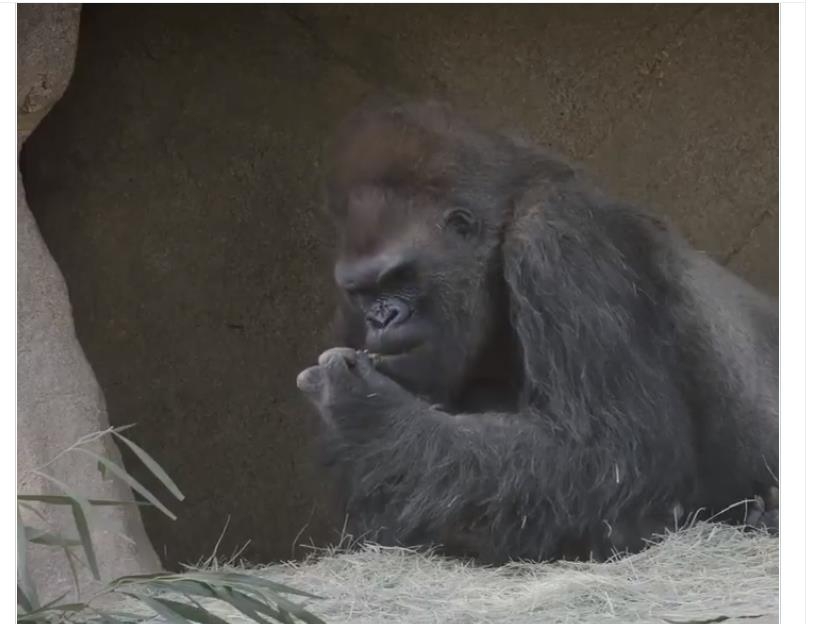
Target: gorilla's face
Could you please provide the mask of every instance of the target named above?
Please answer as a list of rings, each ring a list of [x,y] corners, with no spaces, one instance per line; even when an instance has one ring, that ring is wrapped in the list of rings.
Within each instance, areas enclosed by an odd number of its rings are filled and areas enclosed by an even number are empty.
[[[340,223],[341,239],[340,255],[335,268],[336,281],[348,302],[349,314],[358,315],[363,326],[365,348],[375,355],[377,368],[413,391],[437,401],[449,400],[457,392],[467,373],[492,335],[497,316],[496,294],[500,273],[497,228],[481,210],[428,193],[412,193],[400,188],[367,186],[350,191]]]

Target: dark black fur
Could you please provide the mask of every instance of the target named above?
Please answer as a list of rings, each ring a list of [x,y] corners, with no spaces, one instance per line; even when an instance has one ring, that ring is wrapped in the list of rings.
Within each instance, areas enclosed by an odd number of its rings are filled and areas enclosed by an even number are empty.
[[[345,292],[340,312],[341,348],[325,352],[317,365],[301,373],[297,384],[315,403],[327,424],[322,438],[328,463],[342,479],[350,530],[355,534],[387,544],[444,545],[449,552],[470,554],[487,561],[578,556],[606,557],[616,550],[637,550],[646,538],[702,508],[711,513],[774,488],[778,462],[777,304],[694,250],[664,222],[602,195],[557,157],[505,136],[482,131],[439,104],[393,103],[362,108],[346,123],[335,144],[328,202],[341,234],[337,279]],[[364,323],[368,314],[387,315],[392,307],[396,315],[382,331]],[[389,357],[412,334],[417,347],[400,358]]]

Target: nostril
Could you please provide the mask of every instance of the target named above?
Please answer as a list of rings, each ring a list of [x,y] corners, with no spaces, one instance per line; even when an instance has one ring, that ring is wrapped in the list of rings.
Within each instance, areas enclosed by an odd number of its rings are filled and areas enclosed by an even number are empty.
[[[387,307],[385,317],[383,321],[385,326],[391,325],[400,315],[399,309],[395,306]]]
[[[409,312],[408,306],[400,300],[385,300],[374,303],[369,311],[366,315],[366,320],[371,327],[376,330],[381,330],[386,328],[395,323],[400,323],[406,320]]]
[[[369,324],[375,329],[384,329],[392,323],[399,314],[398,309],[384,305],[375,305],[369,313],[366,318]]]

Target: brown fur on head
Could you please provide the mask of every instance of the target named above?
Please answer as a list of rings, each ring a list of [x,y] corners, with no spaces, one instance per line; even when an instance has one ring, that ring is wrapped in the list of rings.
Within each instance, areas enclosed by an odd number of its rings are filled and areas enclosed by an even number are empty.
[[[511,143],[502,137],[483,132],[465,119],[458,117],[447,104],[435,101],[407,102],[387,95],[369,99],[347,118],[336,133],[332,145],[328,187],[329,207],[335,215],[341,214],[343,191],[364,186],[383,186],[413,190],[423,193],[445,194],[462,182],[463,173],[474,174],[478,183],[484,181],[478,177],[486,174],[492,184],[502,179],[503,151],[509,150]]]
[[[342,197],[342,190],[377,185],[408,186],[420,189],[435,187],[439,190],[445,185],[451,173],[451,156],[444,148],[444,139],[436,127],[434,133],[426,133],[422,127],[416,127],[395,109],[378,110],[373,107],[360,109],[345,122],[336,136],[332,152],[333,166],[329,185],[330,197]],[[331,205],[337,213],[342,206]],[[432,122],[440,121],[436,117]]]

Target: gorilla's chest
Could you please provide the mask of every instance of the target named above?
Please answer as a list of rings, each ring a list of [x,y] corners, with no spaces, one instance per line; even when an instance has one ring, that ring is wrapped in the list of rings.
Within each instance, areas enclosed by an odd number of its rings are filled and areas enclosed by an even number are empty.
[[[516,412],[518,408],[518,393],[513,385],[502,380],[480,379],[467,384],[459,398],[446,408],[451,413],[505,412],[509,413]]]

